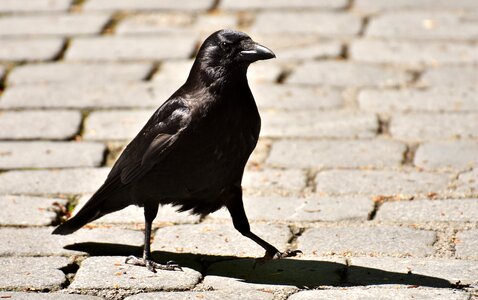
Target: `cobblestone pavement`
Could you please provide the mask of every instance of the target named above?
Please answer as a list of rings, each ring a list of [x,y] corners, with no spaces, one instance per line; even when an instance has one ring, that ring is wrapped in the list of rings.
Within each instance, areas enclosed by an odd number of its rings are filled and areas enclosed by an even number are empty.
[[[464,299],[478,299],[478,0],[261,0],[0,0],[0,225],[0,298],[25,299],[220,299]],[[141,253],[143,220],[140,208],[132,207],[103,218],[68,236],[51,236],[53,227],[80,207],[101,184],[118,153],[146,121],[150,114],[185,80],[195,52],[204,37],[219,28],[237,28],[249,33],[253,38],[274,50],[278,58],[251,66],[248,77],[263,118],[262,138],[248,165],[244,180],[245,204],[254,231],[282,249],[302,249],[302,257],[255,265],[254,258],[264,255],[261,248],[235,231],[225,210],[201,219],[163,206],[154,224],[153,255],[160,261],[174,260],[184,267],[184,272],[157,271],[156,275],[142,268],[123,264],[127,255]]]

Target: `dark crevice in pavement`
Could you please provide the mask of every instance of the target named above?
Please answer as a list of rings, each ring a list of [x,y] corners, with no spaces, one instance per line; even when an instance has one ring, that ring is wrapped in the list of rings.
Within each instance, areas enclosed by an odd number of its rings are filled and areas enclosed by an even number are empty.
[[[310,170],[309,168],[306,173],[306,182],[305,191],[306,189],[308,193],[309,192],[315,193],[316,191],[316,185],[315,180],[317,176],[318,172],[319,171]]]
[[[59,61],[63,60],[67,50],[69,49],[71,42],[71,38],[66,38],[61,48],[57,54],[50,60],[53,62]]]
[[[378,116],[378,124],[377,135],[388,135],[391,133],[389,132],[390,126],[390,119],[382,116]]]
[[[374,204],[372,210],[368,215],[367,221],[375,220],[374,219],[380,207],[383,203],[385,201],[378,200],[373,202],[375,203]]]
[[[211,6],[207,11],[209,12],[213,12],[219,9],[219,7],[221,0],[213,0],[213,2]]]
[[[365,16],[362,20],[362,22],[361,27],[358,34],[359,37],[364,37],[366,31],[369,23],[370,22],[370,18],[369,16]]]
[[[70,12],[78,12],[82,10],[82,7],[86,0],[73,0],[70,6],[69,11]]]
[[[288,69],[284,70],[280,73],[275,82],[278,84],[283,84],[288,77],[289,77],[292,72],[291,70],[286,70]]]
[[[305,230],[306,229],[301,227],[297,227],[294,225],[289,225],[289,228],[291,236],[287,243],[289,248],[291,248],[288,250],[299,250],[301,249],[297,249],[297,242],[298,238],[302,235]]]
[[[78,131],[76,135],[74,135],[74,140],[82,140],[85,132],[85,124],[88,117],[91,112],[90,110],[82,110],[81,113],[82,116]]]
[[[349,59],[349,48],[348,44],[343,44],[341,47],[341,49],[339,54],[339,58],[345,60]]]
[[[115,12],[111,17],[105,24],[101,30],[99,35],[111,35],[115,33],[116,27],[120,21],[121,22],[127,15],[127,14],[123,12]]]
[[[59,269],[65,274],[66,278],[66,280],[61,286],[61,288],[65,289],[66,288],[70,285],[73,280],[73,279],[80,267],[78,262],[74,261],[65,266],[65,267]]]
[[[414,166],[414,159],[416,151],[419,145],[415,143],[413,144],[408,144],[406,148],[406,150],[403,155],[403,160],[402,164],[406,166]]]
[[[411,74],[411,78],[409,83],[407,83],[411,86],[413,86],[417,85],[423,73],[423,71],[419,70],[410,70],[409,73]]]
[[[160,71],[161,66],[161,62],[155,62],[151,68],[148,73],[144,78],[143,81],[151,81],[154,76]]]

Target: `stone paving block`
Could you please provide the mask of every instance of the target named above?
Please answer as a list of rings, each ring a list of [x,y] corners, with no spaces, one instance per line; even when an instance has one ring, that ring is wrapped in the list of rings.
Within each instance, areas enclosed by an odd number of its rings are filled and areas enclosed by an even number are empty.
[[[63,46],[64,42],[62,39],[56,38],[44,38],[40,39],[1,39],[2,48],[0,46],[0,61],[38,61],[54,59],[60,52]]]
[[[86,255],[90,250],[94,254],[102,251],[110,255],[112,254],[107,251],[119,251],[128,252],[120,248],[132,247],[140,250],[143,245],[144,236],[141,231],[137,231],[115,228],[94,228],[92,229],[84,228],[70,235],[52,235],[53,227],[39,228],[28,228],[0,228],[0,256],[45,256],[62,255],[66,256],[77,255]],[[76,244],[76,247],[69,249],[65,249],[66,246],[72,246]],[[81,245],[90,244],[89,248]],[[135,254],[133,253],[124,253],[127,254]]]
[[[37,0],[33,1],[29,0],[2,0],[0,4],[0,13],[20,13],[43,12],[59,12],[61,11],[66,12],[69,8],[73,0]]]
[[[7,89],[0,101],[0,108],[32,108],[36,107],[45,108],[119,108],[142,107],[158,107],[171,95],[162,93],[159,89],[155,88],[148,83],[113,83],[105,84],[93,83],[95,84],[88,83],[76,84],[71,82],[64,84],[28,85],[13,86]]]
[[[427,169],[436,169],[445,168],[462,170],[474,165],[478,165],[478,142],[474,141],[455,141],[451,142],[431,142],[420,145],[415,153],[414,164],[419,167]]]
[[[337,111],[319,112],[308,110],[310,111],[299,111],[295,112],[285,111],[264,111],[261,115],[262,120],[261,131],[261,136],[281,138],[288,137],[310,138],[310,137],[333,138],[367,138],[374,137],[378,130],[378,121],[376,115],[351,111]]]
[[[166,251],[180,253],[191,253],[209,255],[235,256],[250,257],[261,257],[266,253],[264,249],[248,238],[243,236],[233,227],[232,222],[228,222],[225,224],[208,224],[186,225],[179,225],[161,228],[156,232],[152,246],[153,251]],[[274,245],[279,249],[285,249],[287,243],[290,237],[290,232],[287,226],[279,225],[257,224],[253,224],[250,229],[260,237]]]
[[[434,221],[443,222],[473,222],[478,219],[478,199],[457,199],[431,200],[423,199],[421,200],[390,202],[386,202],[382,204],[376,215],[376,219],[386,221],[414,223]]]
[[[226,10],[254,10],[258,9],[262,10],[279,9],[339,9],[343,8],[348,5],[346,0],[306,0],[294,1],[280,0],[282,1],[272,0],[260,1],[260,2],[252,0],[235,1],[231,0],[222,0],[219,7]]]
[[[106,11],[119,10],[123,11],[127,10],[138,11],[164,10],[185,11],[191,12],[204,11],[213,6],[213,0],[185,0],[181,1],[167,0],[160,1],[152,0],[92,0],[85,3],[83,7],[85,11],[90,11],[97,10]]]
[[[399,38],[412,39],[460,40],[472,40],[478,38],[478,22],[473,22],[470,15],[464,11],[458,12],[432,12],[428,11],[410,12],[402,12],[404,11],[384,14],[372,18],[366,29],[366,36],[377,38],[388,38],[395,39]]]
[[[278,60],[285,63],[289,63],[295,60],[297,61],[309,59],[332,58],[340,56],[342,51],[342,45],[338,42],[318,42],[317,44],[307,45],[298,45],[300,46],[292,45],[291,47],[283,49],[273,49],[276,55]]]
[[[379,0],[357,0],[354,4],[354,8],[359,11],[373,13],[384,11],[407,10],[456,10],[460,11],[469,9],[472,10],[477,8],[476,2],[472,0],[457,0],[453,1],[441,0],[423,0],[419,1],[409,0],[399,0],[395,1]]]
[[[91,113],[86,120],[85,127],[84,138],[88,140],[129,140],[136,136],[136,135],[146,123],[153,113],[153,110],[146,111],[142,110],[136,111],[99,111]]]
[[[80,167],[95,167],[102,165],[104,154],[106,149],[105,144],[85,142],[0,142],[0,169],[37,168],[57,168]]]
[[[385,113],[389,114],[399,112],[463,112],[478,111],[478,102],[475,100],[478,95],[478,90],[474,87],[435,87],[425,90],[406,89],[400,90],[373,90],[369,89],[363,90],[359,93],[358,98],[360,109],[372,112]]]
[[[378,227],[354,227],[353,229],[349,227],[338,227],[308,228],[298,239],[298,248],[308,255],[344,254],[349,253],[355,254],[376,255],[411,256],[420,257],[433,254],[434,250],[432,246],[436,239],[436,234],[432,231],[419,230],[403,227],[396,227],[381,225]]]
[[[320,61],[316,62],[308,62],[296,68],[286,80],[286,83],[337,86],[341,87],[346,86],[354,86],[358,87],[375,86],[383,87],[394,86],[400,86],[405,84],[411,80],[411,75],[400,69],[396,68],[367,64],[362,64],[340,61]]]
[[[74,111],[69,111],[58,110],[54,111],[0,111],[0,128],[3,128],[0,132],[0,139],[6,139],[10,140],[19,139],[67,139],[72,137],[79,132],[81,120],[81,116],[80,112]]]
[[[456,240],[455,248],[456,252],[456,256],[460,258],[467,258],[477,260],[478,258],[478,229],[463,231],[457,233]],[[476,217],[473,219],[476,220]]]
[[[200,272],[187,268],[183,268],[183,272],[174,272],[162,270],[157,270],[157,273],[153,273],[144,267],[139,267],[124,263],[126,257],[114,256],[104,256],[102,257],[91,257],[84,260],[81,265],[72,283],[67,290],[76,291],[82,291],[102,289],[108,289],[147,290],[152,291],[159,290],[166,291],[191,289],[199,282],[202,277]]]
[[[450,139],[466,139],[478,137],[478,114],[474,114],[470,113],[466,114],[451,113],[445,114],[416,114],[400,115],[395,115],[392,119],[390,125],[390,132],[393,137],[397,139],[415,141]]]
[[[199,299],[210,300],[235,299],[254,300],[272,300],[274,297],[274,294],[260,291],[186,291],[184,292],[166,292],[144,293],[136,294],[136,295],[125,298],[125,300],[152,300],[156,299],[173,300],[195,300]]]
[[[0,298],[20,300],[100,300],[104,298],[94,296],[86,295],[64,294],[60,292],[54,293],[40,293],[30,292],[32,293],[24,292],[16,292],[2,291],[0,294]]]
[[[300,292],[290,296],[288,300],[317,300],[340,299],[358,300],[367,299],[394,300],[405,300],[409,299],[424,300],[430,299],[443,300],[465,300],[469,299],[469,294],[463,291],[440,289],[427,289],[393,288],[375,288],[361,287],[357,288],[353,287],[351,288],[345,288],[329,290],[299,291]]]
[[[66,205],[67,201],[63,199],[20,196],[6,195],[2,195],[0,198],[0,205],[3,209],[0,212],[0,226],[42,226],[51,225],[57,218],[59,212],[59,208],[57,204]]]
[[[266,162],[274,166],[287,167],[339,168],[346,167],[354,168],[359,167],[387,167],[400,166],[402,162],[404,153],[406,149],[405,145],[389,140],[355,140],[333,141],[293,140],[279,140],[273,144],[270,154]]]
[[[257,171],[246,170],[243,177],[242,185],[246,192],[250,192],[257,191],[261,193],[269,193],[273,192],[286,193],[297,193],[305,188],[307,179],[304,171],[295,169],[282,170],[272,169],[265,169]]]
[[[0,276],[0,289],[5,290],[58,290],[66,280],[65,274],[59,269],[68,265],[68,259],[60,257],[0,257],[0,274],[9,274],[6,276]]]
[[[106,14],[63,14],[59,15],[40,15],[18,16],[5,16],[0,19],[0,36],[16,36],[34,36],[43,35],[66,36],[93,34],[99,34],[104,26],[110,18],[110,16]]]
[[[90,224],[144,224],[144,209],[135,205],[131,205],[121,210],[102,217]],[[158,212],[157,216],[153,223],[154,226],[162,226],[166,223],[184,224],[189,223],[198,223],[200,218],[198,215],[190,215],[189,212],[177,212],[175,208],[166,204],[165,206],[160,206]],[[80,198],[78,204],[75,208],[73,215],[77,213],[84,205],[89,200],[91,195],[85,195]]]
[[[11,171],[0,174],[0,194],[74,194],[93,193],[99,188],[104,181],[110,169],[108,168],[80,168],[76,169],[52,170]]]
[[[456,183],[457,189],[457,191],[466,194],[475,194],[478,190],[478,168],[475,167],[472,171],[467,172],[463,173],[460,174]]]
[[[471,87],[471,90],[478,85],[478,68],[474,66],[470,65],[466,65],[456,66],[451,65],[447,66],[442,66],[434,68],[430,68],[424,71],[418,82],[419,86],[442,86]]]
[[[475,46],[465,43],[456,42],[452,43],[428,41],[418,42],[410,42],[395,40],[381,40],[363,39],[352,41],[350,48],[350,56],[352,60],[369,63],[392,64],[398,64],[412,67],[431,66],[438,66],[444,64],[476,64],[478,61],[478,54]]]
[[[274,196],[267,197],[245,197],[244,202],[244,206],[248,219],[252,221],[330,221],[353,220],[367,220],[369,214],[373,208],[373,202],[371,198],[361,196],[339,197],[329,197],[313,196],[305,198]],[[218,219],[231,219],[229,212],[225,208],[208,216],[213,220]]]
[[[434,193],[443,193],[451,181],[451,176],[448,174],[410,171],[406,172],[391,171],[357,170],[331,170],[318,173],[315,181],[317,184],[317,192],[332,195],[354,194],[377,195],[375,196],[386,195],[412,195]]]
[[[186,58],[190,56],[194,49],[196,41],[194,37],[182,35],[178,36],[170,35],[168,36],[136,36],[132,37],[124,36],[109,36],[77,38],[73,40],[66,54],[66,60],[73,61],[120,61],[143,60],[152,60],[175,59]]]
[[[278,85],[280,84],[254,84],[251,89],[257,104],[260,110],[266,109],[271,110],[321,110],[338,108],[343,105],[343,99],[340,91],[335,89],[321,88],[310,86]],[[262,115],[265,111],[260,111]]]
[[[288,34],[314,34],[320,36],[329,37],[352,36],[357,35],[360,30],[361,24],[361,20],[357,15],[342,13],[329,13],[308,11],[298,12],[285,11],[277,12],[271,12],[269,11],[258,14],[251,28],[251,32],[263,34],[271,34],[275,33]]]
[[[374,282],[379,282],[383,284],[405,284],[409,283],[419,285],[431,285],[437,287],[449,287],[448,281],[453,284],[457,283],[464,284],[472,284],[476,285],[478,278],[476,275],[478,271],[478,264],[474,261],[450,259],[397,258],[359,257],[351,257],[348,272],[348,282],[354,285],[367,285]],[[426,276],[430,278],[413,278],[410,273],[416,276]],[[378,272],[371,272],[370,268],[381,270]]]
[[[115,33],[122,35],[125,34],[132,34],[136,35],[141,34],[167,34],[172,33],[180,34],[185,32],[187,33],[191,33],[191,26],[194,22],[194,18],[191,14],[174,12],[158,12],[154,13],[140,13],[128,16],[120,22],[115,29]]]
[[[123,63],[119,64],[113,63],[80,63],[54,62],[56,63],[34,64],[28,64],[15,67],[10,73],[7,80],[8,85],[31,84],[60,83],[68,83],[109,84],[116,82],[134,82],[143,80],[148,75],[153,65],[149,63]],[[85,89],[81,92],[88,92],[88,89]],[[6,102],[3,98],[0,103]]]
[[[264,264],[255,263],[255,259],[243,259],[223,261],[212,264],[206,271],[206,275],[203,281],[205,287],[211,287],[216,290],[227,290],[231,291],[238,290],[244,291],[253,290],[258,290],[270,292],[282,292],[288,294],[297,290],[297,287],[302,288],[316,288],[326,286],[335,286],[341,283],[340,275],[346,268],[344,259],[336,258],[314,257],[306,257],[302,256],[297,258],[269,261]]]

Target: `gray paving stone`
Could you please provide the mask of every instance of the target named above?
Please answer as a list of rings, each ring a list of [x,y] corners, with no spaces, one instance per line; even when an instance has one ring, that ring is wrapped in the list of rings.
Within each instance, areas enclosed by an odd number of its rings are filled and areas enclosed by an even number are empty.
[[[313,44],[303,45],[304,44],[293,45],[293,44],[288,47],[281,48],[275,49],[274,47],[274,52],[277,56],[278,60],[285,63],[289,63],[292,61],[297,61],[309,59],[330,58],[336,58],[340,56],[342,51],[342,44],[338,42],[334,41],[321,41]]]
[[[102,257],[91,257],[84,260],[81,265],[72,283],[67,289],[74,291],[96,290],[99,289],[143,289],[152,291],[157,290],[169,291],[172,290],[183,290],[190,289],[196,285],[202,277],[200,273],[188,268],[183,268],[183,272],[175,272],[159,270],[155,274],[145,268],[123,263],[126,257],[112,256],[104,256]]]
[[[473,64],[478,62],[478,54],[475,50],[476,46],[465,43],[455,42],[452,44],[444,42],[425,41],[421,42],[410,42],[394,40],[381,40],[364,39],[360,40],[356,40],[351,44],[350,49],[351,59],[361,62],[387,64],[398,64],[412,67],[431,66],[436,66],[444,64]]]
[[[156,299],[173,300],[195,300],[199,299],[210,300],[234,299],[257,300],[273,300],[274,295],[270,293],[259,291],[187,291],[183,292],[166,292],[144,293],[138,294],[125,298],[125,300],[152,300]]]
[[[104,14],[62,14],[60,15],[39,15],[17,16],[5,16],[0,19],[0,36],[36,36],[43,35],[66,36],[93,34],[98,34],[111,16]]]
[[[281,85],[277,84],[254,84],[251,89],[257,104],[260,110],[266,109],[271,110],[321,110],[338,108],[343,105],[343,99],[340,91],[335,89],[323,88],[308,86]]]
[[[415,141],[453,139],[461,139],[474,138],[478,137],[478,114],[460,114],[456,113],[440,114],[417,114],[399,115],[395,115],[392,119],[390,125],[390,132],[393,137],[398,139],[405,140]]]
[[[364,87],[369,86],[377,86],[382,87],[403,85],[411,80],[411,75],[399,69],[369,64],[360,64],[341,61],[324,61],[320,62],[308,62],[298,67],[286,80],[287,83],[304,84],[339,86],[339,87],[348,86]]]
[[[91,223],[92,224],[144,224],[144,209],[134,205],[131,205],[124,209],[107,215]],[[156,218],[153,223],[154,226],[162,226],[173,223],[178,224],[196,223],[199,222],[200,217],[196,215],[190,215],[189,212],[177,212],[175,208],[168,205],[160,207]],[[78,204],[75,208],[73,214],[76,214],[90,198],[89,194],[80,198]]]
[[[153,251],[164,251],[184,253],[194,253],[208,255],[236,256],[247,257],[261,257],[266,253],[264,249],[248,238],[243,236],[235,229],[231,221],[224,224],[213,224],[179,225],[161,228],[156,232],[152,246]],[[287,243],[290,236],[290,232],[287,226],[279,225],[253,224],[250,229],[259,236],[274,245],[279,249],[285,249]]]
[[[420,145],[415,153],[414,164],[419,167],[427,169],[436,169],[445,168],[462,170],[474,165],[478,165],[478,158],[476,154],[478,153],[478,141],[454,141],[452,142],[431,142]]]
[[[34,108],[38,107],[43,108],[119,108],[142,107],[159,107],[163,101],[169,98],[170,94],[165,94],[159,89],[154,87],[148,83],[111,83],[105,84],[93,83],[88,83],[76,84],[72,82],[64,84],[26,85],[13,86],[7,89],[0,101],[0,108]],[[142,122],[147,122],[145,118]]]
[[[0,273],[4,274],[8,274],[8,276],[0,276],[0,289],[5,290],[58,290],[66,280],[64,273],[59,269],[68,265],[68,261],[66,258],[58,257],[0,257]]]
[[[11,140],[18,139],[67,139],[72,137],[79,132],[81,120],[81,116],[80,112],[74,111],[67,111],[58,110],[54,111],[4,111],[0,112],[0,128],[3,128],[0,132],[0,139],[7,139]]]
[[[317,1],[311,0],[291,1],[281,0],[283,1],[272,0],[268,0],[259,2],[251,0],[243,1],[224,0],[220,4],[220,8],[227,10],[244,10],[261,9],[259,10],[268,9],[266,10],[273,9],[338,9],[343,8],[347,5],[347,1],[343,0],[323,0]]]
[[[180,34],[184,32],[191,33],[192,29],[191,27],[194,21],[194,17],[191,14],[174,12],[157,12],[153,13],[149,12],[150,13],[140,13],[128,16],[119,23],[115,29],[115,33],[122,35],[126,34],[168,34],[173,32],[177,34]]]
[[[71,4],[72,0],[37,0],[33,1],[29,0],[2,0],[0,4],[0,13],[20,13],[43,12],[52,12],[67,11]]]
[[[398,90],[363,90],[359,93],[358,98],[360,109],[367,111],[374,112],[391,114],[397,112],[463,112],[478,111],[478,102],[475,100],[478,95],[478,90],[474,87],[435,87],[425,90],[408,89]]]
[[[459,199],[431,200],[424,199],[420,200],[391,202],[386,202],[382,204],[376,215],[376,219],[386,221],[403,222],[412,223],[433,221],[446,222],[473,222],[478,219],[478,199]]]
[[[100,166],[103,161],[104,153],[106,149],[105,144],[85,142],[0,142],[0,169],[38,168],[56,168],[79,167],[91,167]]]
[[[275,12],[268,11],[258,14],[252,27],[251,32],[266,34],[276,33],[287,34],[291,33],[300,34],[313,34],[326,37],[354,36],[359,32],[361,25],[361,21],[359,17],[353,14],[339,13],[329,13],[308,11],[298,12],[291,12],[289,11]]]
[[[139,11],[164,10],[187,11],[193,12],[198,11],[204,11],[210,8],[213,4],[213,0],[191,0],[183,1],[165,0],[161,1],[149,0],[93,0],[85,3],[83,7],[85,11],[99,10],[103,11],[122,10],[122,11],[127,10]]]
[[[274,193],[297,193],[305,188],[307,179],[304,171],[295,169],[280,170],[274,169],[264,169],[259,171],[246,170],[242,182],[243,189],[247,192]]]
[[[373,210],[373,202],[371,198],[359,196],[341,197],[325,197],[316,195],[305,198],[276,196],[262,197],[246,197],[244,200],[244,206],[248,219],[254,221],[330,221],[353,220],[367,220],[368,214]],[[208,216],[213,220],[218,219],[231,219],[229,212],[225,208]]]
[[[425,300],[429,299],[446,300],[466,300],[469,298],[469,294],[463,291],[440,289],[414,289],[380,288],[372,288],[364,287],[357,288],[353,287],[353,288],[326,290],[302,291],[293,295],[288,298],[290,300],[317,300],[340,299],[348,299],[353,300],[368,299],[391,300],[404,300],[408,299]]]
[[[394,255],[419,257],[433,254],[434,250],[432,246],[436,239],[436,234],[432,231],[427,231],[419,230],[403,227],[395,227],[382,225],[379,227],[359,227],[355,226],[352,230],[349,226],[345,227],[323,228],[308,228],[298,239],[298,248],[308,255],[344,254],[349,253],[355,254],[376,255]]]
[[[310,110],[306,111],[299,111],[295,112],[287,111],[282,112],[278,111],[265,111],[261,113],[262,122],[261,131],[261,136],[268,137],[299,137],[306,138],[310,137],[333,138],[367,138],[374,137],[378,129],[378,121],[376,115],[365,113],[358,113],[354,111],[334,111],[320,112]]]
[[[476,194],[478,191],[478,168],[475,167],[472,171],[461,173],[458,178],[456,185],[457,187],[457,191],[458,191],[465,194]]]
[[[478,229],[464,231],[458,233],[456,237],[457,240],[455,246],[456,253],[457,257],[461,258],[478,259]],[[476,220],[476,217],[473,219]]]
[[[405,150],[405,145],[389,140],[360,140],[328,141],[296,140],[279,140],[273,144],[267,163],[275,166],[286,167],[312,167],[316,168],[345,167],[355,168],[356,167],[390,167],[402,165],[401,164]]]
[[[214,263],[207,269],[203,284],[206,288],[211,287],[216,290],[220,290],[233,291],[237,290],[244,291],[256,290],[265,291],[271,293],[287,294],[297,291],[297,287],[302,288],[305,286],[309,288],[315,288],[340,284],[340,274],[345,270],[345,260],[322,257],[306,257],[302,256],[298,258],[269,261],[263,264],[257,263],[256,265],[254,259],[249,259],[231,260]]]
[[[136,136],[136,135],[148,120],[154,111],[152,110],[146,111],[143,110],[139,111],[99,111],[91,113],[88,117],[85,124],[84,138],[88,140],[129,140]]]
[[[56,57],[60,52],[64,42],[62,39],[54,38],[44,38],[40,39],[1,39],[2,47],[0,47],[0,61],[35,61],[50,60]]]
[[[0,194],[74,194],[93,193],[99,188],[106,178],[110,168],[79,168],[77,169],[50,170],[14,171],[5,172],[0,174]]]
[[[73,234],[65,236],[59,235],[52,235],[53,227],[48,227],[44,228],[0,228],[0,256],[45,256],[62,255],[66,256],[77,255],[85,255],[86,253],[80,250],[69,250],[64,248],[65,246],[92,243],[91,248],[105,248],[109,245],[118,245],[118,250],[121,245],[132,247],[142,247],[144,236],[142,232],[111,227],[112,228],[83,228]]]
[[[2,195],[0,198],[0,206],[4,208],[0,212],[0,226],[23,226],[27,225],[32,226],[42,226],[51,225],[57,218],[59,207],[55,204],[66,205],[67,200],[55,198],[28,197],[24,196]]]
[[[171,35],[169,36],[136,36],[132,37],[122,36],[82,37],[73,40],[66,54],[66,60],[73,61],[118,61],[141,60],[157,60],[186,58],[190,56],[193,51],[196,42],[194,37],[182,35],[178,36]]]
[[[15,67],[10,73],[7,81],[8,85],[33,84],[58,83],[87,83],[91,84],[96,83],[110,84],[116,82],[133,82],[143,80],[151,70],[153,64],[147,63],[80,63],[56,62],[55,63],[35,64],[28,64]],[[0,104],[6,100],[3,98]],[[87,92],[88,88],[82,91]]]
[[[434,259],[412,258],[398,258],[358,257],[350,257],[350,266],[348,270],[348,281],[352,284],[370,284],[370,282],[388,282],[390,284],[409,281],[409,273],[418,275],[428,276],[436,279],[425,279],[420,281],[427,281],[432,284],[444,284],[443,280],[446,280],[453,284],[458,282],[461,284],[476,284],[478,281],[476,275],[478,271],[478,264],[474,261],[470,261],[451,259]],[[377,269],[381,272],[370,272],[369,268]],[[400,274],[393,274],[394,273],[402,273]]]
[[[451,179],[450,175],[446,174],[408,171],[408,172],[391,171],[353,170],[332,170],[320,172],[316,178],[317,192],[332,195],[354,194],[377,195],[425,195],[429,193],[443,193],[446,189]]]
[[[2,291],[0,294],[0,299],[4,298],[8,299],[9,298],[17,300],[99,300],[104,298],[86,295],[64,294],[60,292],[56,293],[41,293],[29,292],[31,293],[25,292],[16,292]]]
[[[385,38],[426,39],[449,40],[472,40],[478,38],[478,22],[474,22],[465,11],[457,12],[436,12],[424,11],[404,12],[402,11],[383,14],[371,19],[371,22],[367,25],[366,36],[370,37]]]
[[[454,1],[440,0],[423,0],[419,1],[409,0],[399,0],[395,1],[379,0],[357,0],[354,4],[355,10],[372,13],[384,11],[405,10],[460,10],[458,11],[473,9],[477,8],[476,2],[472,0],[458,0]]]
[[[470,65],[466,65],[456,66],[451,65],[449,66],[442,66],[435,68],[430,68],[425,71],[420,78],[418,82],[419,86],[453,86],[462,87],[462,86],[475,88],[478,83],[478,69],[474,66]]]

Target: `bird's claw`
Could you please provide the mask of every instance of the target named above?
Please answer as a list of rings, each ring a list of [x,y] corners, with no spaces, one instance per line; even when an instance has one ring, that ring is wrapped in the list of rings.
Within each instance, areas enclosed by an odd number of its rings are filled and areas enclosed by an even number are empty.
[[[139,266],[144,266],[149,270],[154,273],[156,273],[156,270],[181,271],[183,271],[183,270],[177,263],[173,261],[169,261],[165,264],[161,264],[154,261],[152,259],[138,258],[134,256],[130,256],[126,258],[125,263],[128,264]]]
[[[253,268],[255,268],[258,263],[263,264],[271,260],[276,260],[285,258],[290,257],[294,257],[298,255],[304,253],[300,250],[287,250],[283,252],[277,251],[272,252],[266,251],[266,254],[261,258],[257,258],[254,263]]]

